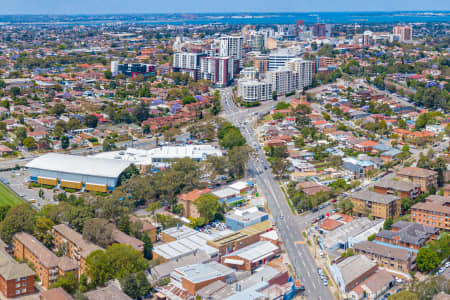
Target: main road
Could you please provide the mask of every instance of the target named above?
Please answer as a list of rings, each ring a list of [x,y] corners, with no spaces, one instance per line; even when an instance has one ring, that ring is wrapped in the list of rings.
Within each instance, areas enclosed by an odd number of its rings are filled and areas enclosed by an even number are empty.
[[[248,109],[241,109],[236,106],[232,99],[232,92],[231,88],[221,89],[222,109],[223,109],[222,116],[239,128],[246,139],[249,145],[255,148],[255,155],[251,157],[247,164],[248,174],[255,178],[257,186],[262,192],[267,200],[268,206],[275,221],[297,277],[305,287],[305,293],[307,299],[322,300],[334,299],[329,289],[324,286],[317,272],[317,267],[312,256],[307,247],[301,233],[305,226],[305,222],[302,218],[293,215],[281,190],[279,185],[272,175],[269,165],[261,148],[258,143],[254,128],[256,120],[256,114],[263,114],[269,112],[274,104],[272,101],[264,103],[260,106]]]

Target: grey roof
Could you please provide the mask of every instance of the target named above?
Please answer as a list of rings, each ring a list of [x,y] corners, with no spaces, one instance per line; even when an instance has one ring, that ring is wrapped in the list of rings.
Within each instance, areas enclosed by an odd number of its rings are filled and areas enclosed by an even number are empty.
[[[393,149],[393,148],[382,143],[380,143],[372,147],[374,149],[382,152],[387,151]]]
[[[206,264],[199,264],[191,265],[175,269],[175,274],[173,275],[181,274],[181,278],[182,277],[191,282],[195,283],[199,283],[207,281],[213,279],[222,277],[228,275],[225,273],[232,273],[233,270],[214,261]]]
[[[351,194],[351,198],[354,198],[365,201],[369,201],[382,204],[387,204],[389,203],[400,199],[399,197],[392,195],[390,195],[382,194],[366,190],[357,192]]]
[[[191,265],[197,263],[205,263],[211,259],[209,255],[203,250],[200,250],[190,254],[182,257],[175,260],[171,260],[165,263],[156,266],[151,269],[151,273],[155,280],[156,279],[168,277],[173,270],[177,268],[186,266]]]
[[[382,153],[381,152],[381,156],[386,156],[393,157],[402,153],[403,152],[397,149],[392,149],[387,151],[386,151]]]
[[[439,228],[424,225],[416,223],[412,223],[404,221],[399,221],[392,225],[392,229],[396,229],[397,231],[383,230],[376,235],[379,237],[388,239],[392,239],[397,236],[401,242],[409,243],[415,245],[424,245],[427,240],[433,235],[439,233]]]
[[[234,294],[235,292],[232,286],[225,283],[225,282],[218,280],[198,290],[196,294],[202,298],[202,299],[217,300],[221,300]]]
[[[393,189],[397,191],[409,192],[410,191],[415,188],[420,187],[420,185],[418,184],[410,183],[409,181],[401,180],[394,180],[386,178],[383,178],[383,179],[375,183],[374,186],[377,186],[382,188],[386,188]]]
[[[267,241],[260,241],[240,249],[223,256],[223,257],[236,256],[243,259],[253,262],[266,258],[274,254],[279,251],[279,248],[271,242]]]
[[[365,253],[372,254],[379,256],[382,256],[388,258],[393,258],[397,260],[403,261],[407,261],[410,256],[412,255],[411,251],[406,250],[406,249],[391,247],[377,243],[369,241],[364,241],[353,245],[353,248],[356,250],[364,251]]]
[[[31,276],[35,275],[34,271],[25,263],[19,263],[12,258],[4,249],[5,248],[0,248],[0,275],[5,279],[3,280],[8,280]]]
[[[373,293],[378,294],[378,293],[392,282],[394,281],[394,278],[392,274],[385,270],[378,270],[377,272],[372,275],[363,282],[362,281],[361,286],[364,286],[368,288]]]
[[[53,153],[49,153],[36,158],[28,163],[26,167],[30,168],[46,170],[58,172],[104,177],[113,178],[117,178],[131,163],[126,161],[110,159],[105,159],[72,155]]]
[[[83,294],[90,300],[132,300],[132,298],[131,298],[115,286],[107,286],[109,287],[100,288],[96,290],[90,291]]]
[[[348,257],[337,264],[337,268],[338,267],[342,275],[343,280],[346,285],[362,275],[368,271],[376,265],[376,263],[372,261],[368,258],[362,255],[356,255]]]

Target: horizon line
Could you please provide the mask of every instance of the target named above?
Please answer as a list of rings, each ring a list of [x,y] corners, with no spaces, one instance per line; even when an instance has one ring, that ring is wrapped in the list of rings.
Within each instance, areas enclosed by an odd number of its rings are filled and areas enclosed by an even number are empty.
[[[137,13],[129,12],[105,13],[9,13],[4,13],[0,14],[0,18],[2,16],[109,16],[132,15],[169,15],[184,14],[188,15],[217,14],[270,14],[275,13],[279,14],[316,13],[377,13],[386,12],[384,13],[394,12],[398,13],[402,12],[406,13],[411,12],[449,13],[450,13],[450,10],[424,10],[418,9],[416,10],[353,10],[331,11],[289,11],[291,12],[283,11],[243,11],[227,12],[223,11],[219,12],[154,12],[135,12]]]

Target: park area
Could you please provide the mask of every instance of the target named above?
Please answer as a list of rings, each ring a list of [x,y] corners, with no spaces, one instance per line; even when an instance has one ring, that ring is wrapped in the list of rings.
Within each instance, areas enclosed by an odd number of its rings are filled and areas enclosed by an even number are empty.
[[[10,206],[10,207],[18,205],[24,203],[24,201],[17,195],[6,186],[2,183],[0,183],[0,206]]]

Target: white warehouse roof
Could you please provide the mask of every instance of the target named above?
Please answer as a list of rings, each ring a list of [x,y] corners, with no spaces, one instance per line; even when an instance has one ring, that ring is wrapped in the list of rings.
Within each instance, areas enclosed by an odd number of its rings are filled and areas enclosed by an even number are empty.
[[[29,162],[26,167],[30,168],[47,170],[56,172],[60,172],[77,174],[113,178],[117,178],[131,163],[126,161],[98,158],[53,153],[49,153],[41,156]]]

